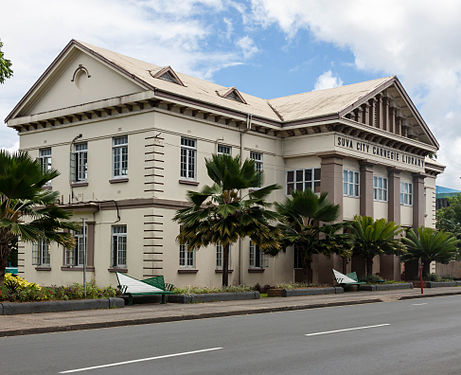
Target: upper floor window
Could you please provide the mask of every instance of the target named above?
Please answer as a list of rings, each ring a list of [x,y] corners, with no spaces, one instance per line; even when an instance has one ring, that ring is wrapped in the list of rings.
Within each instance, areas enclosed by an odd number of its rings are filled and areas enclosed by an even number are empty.
[[[359,172],[344,169],[343,172],[343,194],[344,196],[355,197],[359,197],[359,181],[360,177]]]
[[[218,155],[224,155],[222,154],[231,155],[232,153],[232,147],[230,146],[225,145],[221,144],[218,144]]]
[[[128,136],[122,136],[120,137],[116,137],[112,139],[113,143],[112,149],[113,153],[113,167],[112,169],[113,177],[120,177],[127,176],[128,168]]]
[[[41,169],[43,173],[46,173],[50,171],[52,167],[52,153],[51,148],[44,148],[39,150],[39,160]],[[48,181],[45,185],[50,185],[52,181]]]
[[[321,168],[310,168],[308,169],[303,169],[293,170],[287,171],[287,186],[286,191],[287,195],[291,194],[294,191],[303,191],[310,188],[313,192],[318,193],[320,192],[320,188]]]
[[[112,267],[117,268],[117,267],[122,268],[126,267],[127,249],[127,225],[113,225],[112,228]]]
[[[408,182],[401,182],[400,185],[400,203],[403,205],[407,205],[411,206],[413,203],[413,184]]]
[[[83,266],[84,262],[84,257],[85,247],[87,239],[83,234],[83,228],[78,231],[74,232],[75,247],[70,249],[65,249],[64,254],[64,266]]]
[[[195,268],[195,251],[188,248],[189,247],[185,244],[181,244],[180,246],[179,257],[179,266],[182,268]]]
[[[74,145],[73,151],[71,157],[72,158],[71,163],[71,173],[72,181],[77,182],[83,181],[87,181],[88,154],[87,143],[86,142],[80,143]]]
[[[196,179],[196,155],[197,151],[196,146],[196,141],[197,140],[183,137],[181,139],[181,152],[180,173],[180,177],[188,179]]]
[[[259,246],[258,246],[251,241],[250,240],[249,251],[249,267],[252,268],[264,268],[268,267],[268,263],[269,261],[268,257],[264,253],[260,251]]]
[[[49,244],[47,240],[42,239],[32,245],[32,263],[33,265],[42,266],[48,266],[50,265],[50,261]]]
[[[259,152],[251,151],[250,154],[250,159],[255,161],[255,167],[256,171],[261,172],[263,171],[263,154]]]
[[[378,176],[374,176],[373,178],[373,182],[374,200],[377,201],[387,202],[388,200],[388,179],[385,177]]]

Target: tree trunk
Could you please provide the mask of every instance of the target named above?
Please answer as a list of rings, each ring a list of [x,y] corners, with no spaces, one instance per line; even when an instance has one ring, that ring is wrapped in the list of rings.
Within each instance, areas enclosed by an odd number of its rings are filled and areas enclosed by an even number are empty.
[[[365,277],[372,275],[373,263],[373,258],[367,258],[366,261],[366,272]]]
[[[8,262],[8,257],[9,253],[8,248],[9,250],[8,245],[1,244],[0,247],[0,287],[4,285],[4,278],[5,272]]]
[[[224,246],[223,251],[223,263],[222,268],[223,272],[222,277],[222,285],[223,287],[227,287],[228,285],[228,272],[229,256],[230,244],[228,244]]]
[[[422,261],[422,267],[423,279],[428,280],[430,272],[430,261]]]

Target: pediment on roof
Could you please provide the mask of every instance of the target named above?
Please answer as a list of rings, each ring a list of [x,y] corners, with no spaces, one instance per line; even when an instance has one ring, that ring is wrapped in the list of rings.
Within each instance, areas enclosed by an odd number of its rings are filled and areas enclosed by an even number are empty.
[[[359,123],[418,141],[438,148],[438,143],[434,136],[411,100],[398,79],[395,77],[349,106],[340,112],[339,116]]]
[[[229,88],[228,88],[221,90],[216,91],[217,94],[223,98],[236,101],[244,104],[248,104],[247,103],[237,88],[233,87]]]
[[[47,69],[6,118],[5,121],[16,118],[43,113],[59,109],[68,108],[101,100],[142,92],[148,89],[125,75],[107,63],[103,59],[99,59],[97,55],[88,53],[78,41],[71,41]]]
[[[168,66],[163,68],[159,71],[157,73],[153,74],[153,72],[150,72],[153,78],[160,79],[165,81],[170,82],[184,86],[186,85],[181,81],[179,77],[171,67],[172,66]]]

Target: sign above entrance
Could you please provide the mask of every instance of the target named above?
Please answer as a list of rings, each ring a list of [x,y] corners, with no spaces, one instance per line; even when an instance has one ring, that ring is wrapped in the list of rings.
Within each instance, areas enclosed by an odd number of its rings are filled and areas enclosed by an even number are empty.
[[[384,159],[394,163],[391,164],[398,164],[420,169],[424,169],[424,158],[413,155],[396,149],[385,147],[381,145],[346,136],[335,134],[335,147],[340,147],[354,152],[355,153],[363,154],[369,156],[374,159]]]

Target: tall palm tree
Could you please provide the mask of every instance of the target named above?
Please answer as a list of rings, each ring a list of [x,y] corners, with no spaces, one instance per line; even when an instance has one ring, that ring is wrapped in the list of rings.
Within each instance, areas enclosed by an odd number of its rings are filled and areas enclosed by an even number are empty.
[[[279,227],[283,234],[284,244],[298,246],[303,252],[304,257],[303,262],[311,277],[311,269],[312,255],[317,254],[323,254],[328,255],[336,252],[344,257],[348,257],[348,236],[337,232],[343,227],[343,223],[338,223],[332,224],[339,216],[339,205],[334,205],[329,202],[327,198],[327,193],[323,193],[319,196],[310,189],[303,191],[293,191],[291,197],[288,197],[284,203],[276,203],[276,208],[281,218]]]
[[[67,247],[72,247],[74,241],[71,233],[63,231],[69,229],[76,229],[76,225],[68,221],[71,217],[70,213],[56,206],[60,193],[42,189],[48,182],[60,174],[55,170],[43,171],[38,161],[34,161],[27,153],[20,152],[11,154],[4,150],[0,150],[0,285],[3,285],[5,270],[10,250],[19,235],[22,242],[36,243],[42,239],[51,242],[56,242]]]
[[[401,227],[392,221],[388,221],[381,219],[374,221],[372,217],[364,216],[355,216],[351,224],[352,250],[354,255],[360,256],[366,260],[366,272],[365,277],[372,274],[373,259],[376,255],[385,254],[399,254],[404,250],[404,246],[397,237],[402,231]]]
[[[415,261],[421,260],[423,270],[423,276],[426,277],[430,274],[430,262],[435,261],[446,264],[451,260],[455,259],[458,253],[458,248],[459,242],[453,234],[443,231],[438,231],[431,228],[419,227],[416,232],[411,228],[407,233],[406,238],[402,238],[402,240],[405,244],[407,249],[407,253],[403,255],[402,259],[406,261],[417,260]]]
[[[254,160],[245,160],[242,164],[239,156],[233,157],[226,155],[214,155],[209,159],[205,159],[208,174],[214,183],[212,186],[204,186],[200,192],[189,191],[187,196],[191,206],[177,211],[174,220],[180,224],[180,232],[177,238],[181,244],[186,244],[191,250],[212,244],[220,244],[223,248],[223,265],[222,286],[228,286],[228,263],[230,246],[240,238],[248,237],[264,252],[274,254],[281,248],[277,238],[277,231],[272,222],[277,219],[277,213],[267,208],[271,205],[265,201],[268,195],[280,187],[275,184],[260,188],[253,188],[261,185],[262,177],[262,172],[256,171]],[[243,189],[250,189],[247,194],[243,196]]]

